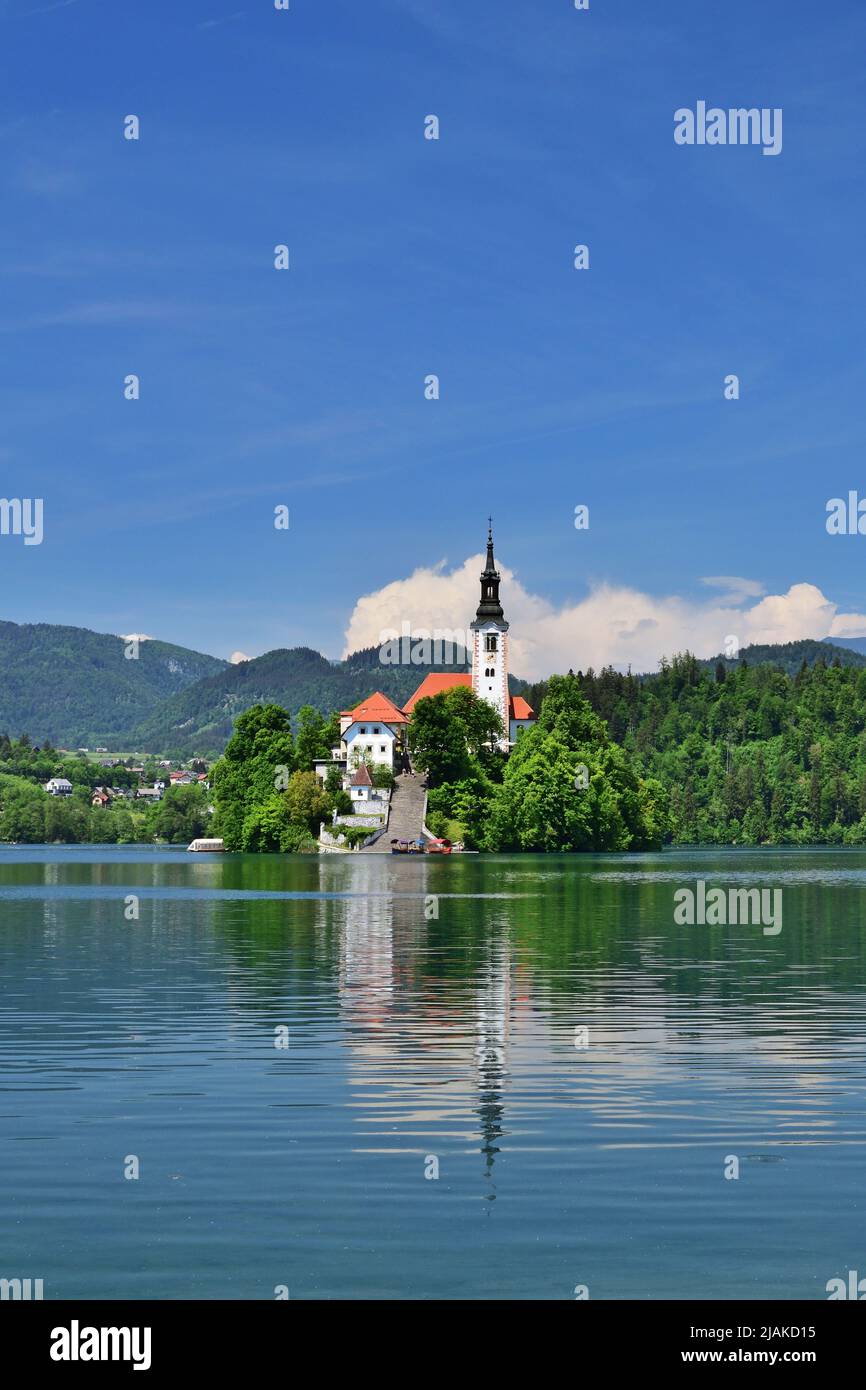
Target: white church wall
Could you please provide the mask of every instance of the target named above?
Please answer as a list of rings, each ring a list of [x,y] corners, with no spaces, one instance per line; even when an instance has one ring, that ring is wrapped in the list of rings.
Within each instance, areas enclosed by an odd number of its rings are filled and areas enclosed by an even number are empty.
[[[493,624],[474,631],[473,662],[473,691],[495,707],[502,721],[504,729],[508,727],[508,715],[509,703],[507,685],[507,661],[508,633]],[[487,634],[496,634],[496,652],[487,651]]]

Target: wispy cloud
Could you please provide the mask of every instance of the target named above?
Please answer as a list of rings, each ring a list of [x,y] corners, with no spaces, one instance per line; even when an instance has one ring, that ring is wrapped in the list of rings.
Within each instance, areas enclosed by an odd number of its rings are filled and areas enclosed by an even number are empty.
[[[195,26],[197,30],[207,30],[216,28],[241,18],[245,15],[245,11],[237,11],[225,16],[211,19],[203,21]]]
[[[762,596],[766,591],[765,586],[759,581],[736,576],[710,576],[702,577],[700,582],[706,586],[717,588],[723,591],[719,596],[719,602],[730,602],[736,604],[748,598],[754,598]]]
[[[210,305],[202,306],[167,300],[109,300],[83,303],[50,313],[40,314],[15,321],[0,322],[0,333],[68,326],[105,326],[167,322],[190,322],[199,323],[232,315],[230,311]]]
[[[20,18],[24,19],[57,10],[68,8],[73,5],[79,3],[79,0],[53,0],[53,3],[33,9],[29,9],[13,15],[3,16],[10,18]]]

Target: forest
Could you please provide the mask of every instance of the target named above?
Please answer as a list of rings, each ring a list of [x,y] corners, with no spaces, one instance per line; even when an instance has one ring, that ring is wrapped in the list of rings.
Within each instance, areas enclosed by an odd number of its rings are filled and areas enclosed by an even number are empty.
[[[678,844],[866,844],[866,670],[819,657],[811,666],[804,657],[794,675],[774,663],[717,663],[711,670],[688,653],[661,662],[658,674],[640,679],[608,670],[576,677],[589,704],[643,777],[653,777],[667,790],[670,808],[670,839]]]
[[[527,691],[539,717],[507,758],[495,746],[502,731],[495,711],[463,687],[417,702],[408,732],[414,762],[429,782],[428,827],[475,849],[548,851],[646,849],[668,844],[785,845],[866,843],[866,667],[803,650],[796,668],[792,657],[810,644],[793,644],[784,661],[700,661],[687,652],[661,661],[658,673],[640,677],[608,669],[553,677]],[[337,714],[327,718],[308,704],[294,717],[276,703],[258,704],[240,715],[223,757],[211,769],[211,787],[173,787],[155,806],[122,799],[105,809],[90,806],[91,789],[109,775],[85,758],[0,735],[0,840],[28,842],[187,842],[200,833],[221,834],[228,848],[252,852],[312,850],[319,822],[350,808],[336,767],[322,786],[311,768],[339,739]],[[72,797],[49,797],[41,787],[52,776],[67,776],[74,786]],[[123,786],[126,771],[118,766],[109,777]]]

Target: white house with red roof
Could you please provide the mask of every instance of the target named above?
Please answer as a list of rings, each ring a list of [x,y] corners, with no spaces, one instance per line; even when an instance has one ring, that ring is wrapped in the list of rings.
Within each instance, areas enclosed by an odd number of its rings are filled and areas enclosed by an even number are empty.
[[[386,815],[391,793],[388,789],[375,787],[367,763],[361,762],[354,773],[344,778],[344,789],[349,792],[353,805],[353,813],[380,813]]]
[[[513,747],[520,732],[532,726],[536,717],[531,707],[523,697],[510,694],[508,686],[509,664],[509,625],[505,618],[499,595],[500,575],[495,566],[491,523],[488,532],[486,565],[481,575],[481,597],[475,618],[470,627],[473,638],[471,673],[441,672],[429,673],[404,707],[404,714],[410,716],[418,700],[461,686],[472,688],[476,695],[492,704],[500,716],[506,735],[500,742],[500,747],[507,752]]]
[[[393,769],[397,747],[402,747],[403,733],[409,717],[386,696],[378,690],[351,710],[342,712],[340,718],[341,749],[345,751],[348,769],[352,769],[361,762],[383,764]]]

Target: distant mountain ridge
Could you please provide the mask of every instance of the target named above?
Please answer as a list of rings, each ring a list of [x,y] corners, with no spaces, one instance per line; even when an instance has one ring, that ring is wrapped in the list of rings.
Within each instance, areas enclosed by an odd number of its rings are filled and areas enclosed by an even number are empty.
[[[306,703],[326,713],[352,706],[378,688],[401,707],[421,682],[429,666],[382,664],[378,647],[358,651],[342,661],[331,661],[310,648],[278,649],[235,666],[215,657],[156,640],[141,641],[137,660],[124,659],[124,638],[67,626],[0,622],[0,731],[16,736],[25,732],[34,740],[71,748],[104,745],[114,751],[214,755],[222,751],[239,714],[257,702],[276,702],[294,714]],[[860,639],[846,639],[844,645],[805,638],[792,643],[744,647],[736,659],[721,655],[699,663],[713,669],[721,660],[729,670],[746,661],[753,666],[770,662],[793,676],[804,662],[866,667],[866,654],[852,645]],[[542,694],[544,682],[535,687],[512,677],[512,693]],[[457,672],[470,669],[464,658],[449,667]],[[563,667],[580,663],[563,659]]]
[[[378,647],[361,651],[335,663],[309,648],[279,649],[227,669],[184,690],[163,703],[132,730],[132,743],[143,751],[220,752],[230,736],[234,720],[248,707],[259,702],[276,702],[294,714],[306,703],[325,713],[352,707],[375,690],[380,690],[401,707],[419,686],[428,668],[415,665],[389,665],[380,663]],[[462,672],[470,669],[464,658],[448,668]]]
[[[866,657],[866,637],[857,637],[855,638],[833,638],[833,646],[842,647]]]
[[[26,732],[37,743],[48,740],[59,746],[74,747],[113,743],[170,696],[224,669],[226,661],[155,639],[139,642],[137,659],[126,659],[124,638],[70,626],[0,622],[0,730],[15,735]]]
[[[796,675],[804,660],[811,666],[823,659],[827,665],[838,659],[842,665],[860,668],[866,666],[866,653],[848,644],[849,640],[857,641],[863,639],[843,639],[844,645],[825,639],[801,639],[783,644],[755,644],[741,649],[737,658],[727,658],[722,654],[699,663],[704,667],[713,668],[721,661],[728,669],[732,669],[746,661],[751,665],[771,664],[781,667],[788,675]]]

